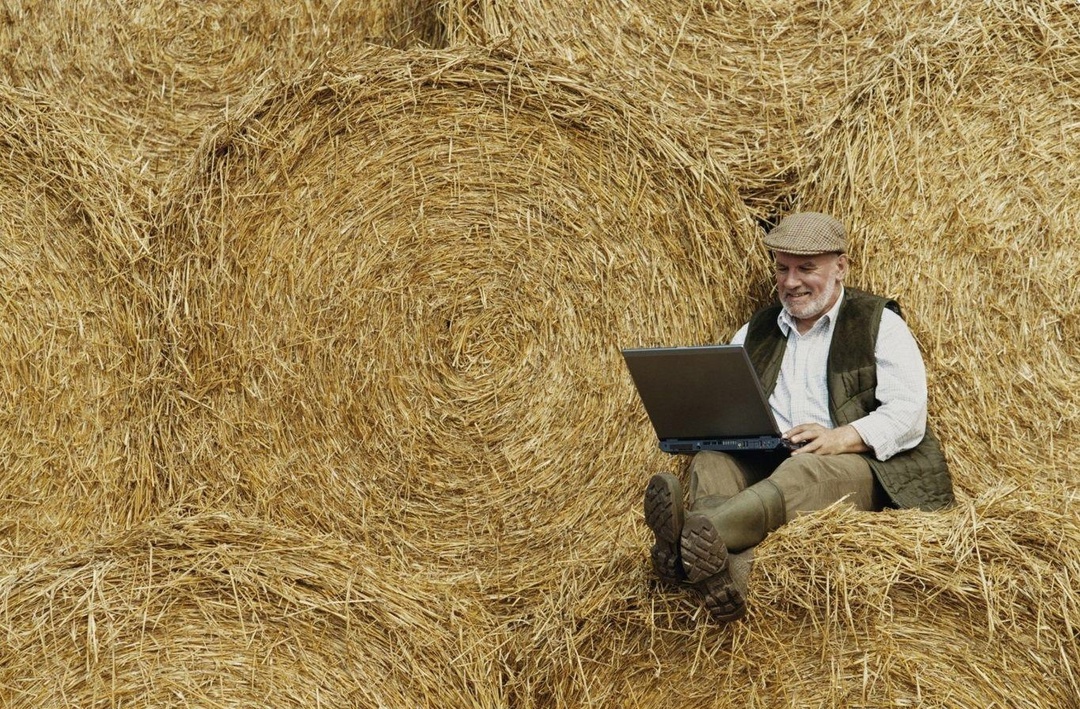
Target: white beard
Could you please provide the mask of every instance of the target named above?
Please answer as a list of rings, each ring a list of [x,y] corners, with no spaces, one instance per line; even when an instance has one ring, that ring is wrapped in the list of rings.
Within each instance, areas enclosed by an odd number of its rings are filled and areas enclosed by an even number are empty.
[[[823,314],[826,308],[830,303],[836,292],[837,288],[837,284],[835,280],[830,282],[829,286],[816,297],[795,306],[789,305],[787,301],[782,299],[782,303],[783,307],[788,313],[792,317],[799,320],[810,318]]]

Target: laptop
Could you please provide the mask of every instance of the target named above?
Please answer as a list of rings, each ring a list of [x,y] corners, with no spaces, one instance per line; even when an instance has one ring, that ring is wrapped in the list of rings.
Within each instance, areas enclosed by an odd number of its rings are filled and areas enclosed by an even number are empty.
[[[787,450],[795,446],[782,437],[760,382],[743,345],[707,345],[703,346],[623,349],[622,353],[640,398],[655,430],[662,450],[669,453],[692,453],[705,450],[722,451],[766,451]]]

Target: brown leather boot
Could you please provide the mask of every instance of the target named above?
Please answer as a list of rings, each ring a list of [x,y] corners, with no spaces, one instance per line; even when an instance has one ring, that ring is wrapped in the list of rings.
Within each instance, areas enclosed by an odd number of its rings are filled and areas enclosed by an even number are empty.
[[[659,473],[651,477],[644,493],[644,514],[646,523],[654,535],[655,541],[651,551],[651,558],[655,573],[665,582],[676,583],[686,581],[686,574],[683,568],[680,552],[680,541],[684,520],[684,513],[681,484],[677,477],[668,473]]]

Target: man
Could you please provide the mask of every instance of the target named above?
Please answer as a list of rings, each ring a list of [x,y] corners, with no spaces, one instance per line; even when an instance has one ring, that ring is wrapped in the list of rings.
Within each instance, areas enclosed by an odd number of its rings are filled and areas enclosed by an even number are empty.
[[[879,510],[887,506],[936,509],[953,502],[952,484],[941,448],[926,427],[927,395],[923,359],[896,302],[844,287],[848,266],[845,225],[825,214],[807,212],[788,216],[766,235],[764,245],[773,252],[778,303],[758,311],[731,341],[746,347],[785,438],[799,446],[791,452],[698,452],[690,462],[688,508],[684,510],[680,480],[665,472],[651,477],[644,496],[645,518],[656,539],[651,553],[655,572],[666,581],[692,583],[703,593],[706,606],[722,621],[734,620],[744,615],[746,584],[754,547],[772,531],[801,513],[822,509],[842,499],[861,510]]]

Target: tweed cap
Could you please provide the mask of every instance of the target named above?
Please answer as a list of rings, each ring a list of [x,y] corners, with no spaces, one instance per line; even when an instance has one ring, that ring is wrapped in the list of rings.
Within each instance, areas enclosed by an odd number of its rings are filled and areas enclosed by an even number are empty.
[[[845,253],[847,244],[846,229],[840,221],[826,214],[813,212],[800,212],[785,217],[765,236],[764,245],[774,251],[802,255],[812,255],[837,252]]]

